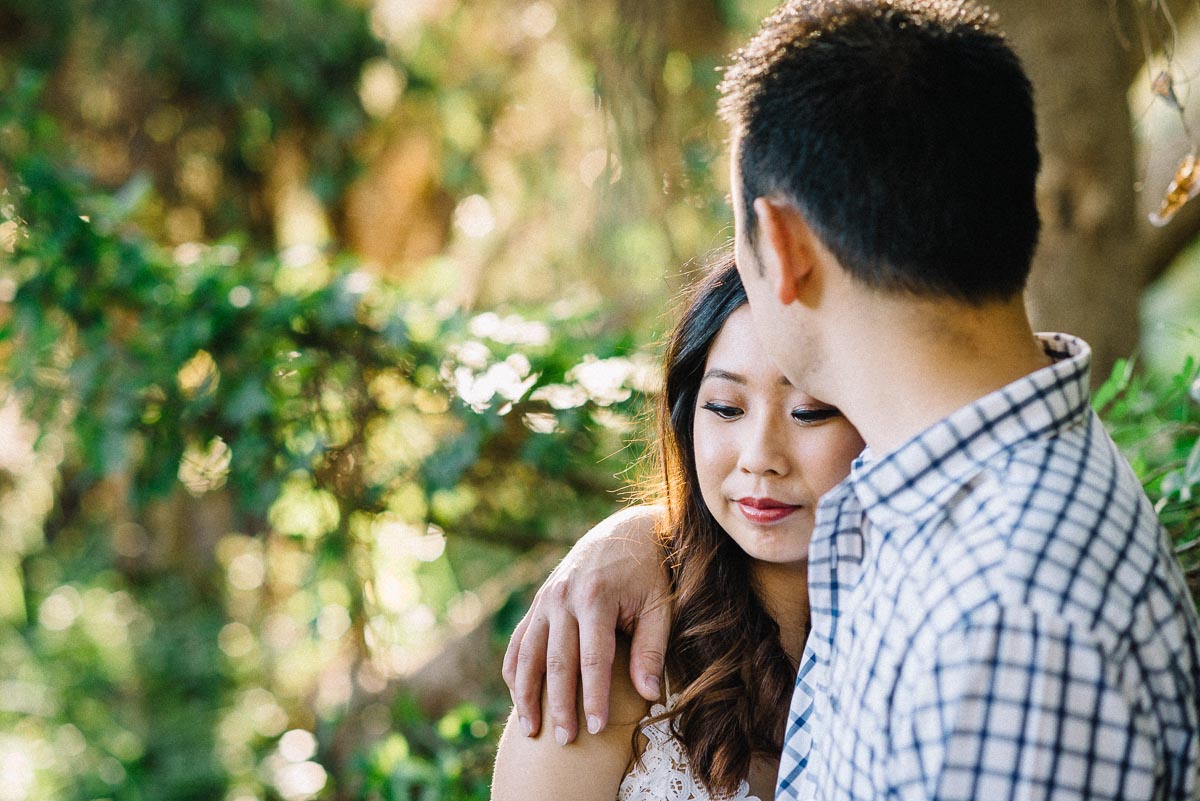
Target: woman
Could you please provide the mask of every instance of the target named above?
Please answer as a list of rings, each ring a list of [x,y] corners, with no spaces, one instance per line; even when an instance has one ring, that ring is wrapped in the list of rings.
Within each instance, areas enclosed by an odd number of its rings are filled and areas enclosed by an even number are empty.
[[[808,627],[806,580],[807,555],[818,499],[844,477],[863,444],[855,429],[834,409],[796,390],[763,356],[732,256],[726,256],[693,292],[665,353],[666,382],[657,413],[666,510],[662,536],[674,594],[674,616],[666,660],[666,702],[649,708],[633,687],[622,653],[614,666],[609,726],[561,748],[545,730],[536,739],[523,738],[511,718],[502,737],[493,782],[493,801],[552,798],[604,801],[650,799],[772,799],[788,704]]]

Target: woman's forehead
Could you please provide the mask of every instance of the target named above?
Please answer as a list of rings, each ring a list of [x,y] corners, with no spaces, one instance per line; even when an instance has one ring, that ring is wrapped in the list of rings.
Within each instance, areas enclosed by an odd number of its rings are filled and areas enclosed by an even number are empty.
[[[754,325],[747,305],[742,305],[729,316],[714,339],[707,358],[703,380],[717,380],[740,384],[777,385],[791,389],[805,399],[809,399],[806,394],[794,388],[789,380],[769,359]]]

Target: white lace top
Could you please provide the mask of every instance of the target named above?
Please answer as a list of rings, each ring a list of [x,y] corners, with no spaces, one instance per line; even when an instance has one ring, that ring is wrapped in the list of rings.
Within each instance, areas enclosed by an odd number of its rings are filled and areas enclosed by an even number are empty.
[[[618,791],[618,801],[762,801],[758,797],[749,795],[749,783],[744,779],[732,796],[711,796],[693,775],[683,745],[671,734],[669,721],[646,723],[650,718],[663,713],[674,706],[678,694],[669,694],[666,706],[655,703],[647,717],[642,720],[642,732],[648,741],[641,759],[624,778]]]

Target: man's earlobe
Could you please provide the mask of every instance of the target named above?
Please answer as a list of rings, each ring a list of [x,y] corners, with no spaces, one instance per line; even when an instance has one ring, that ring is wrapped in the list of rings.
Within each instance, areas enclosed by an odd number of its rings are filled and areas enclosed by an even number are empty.
[[[782,200],[759,197],[753,203],[761,235],[761,248],[760,259],[763,263],[770,262],[777,271],[772,277],[776,283],[775,290],[780,302],[787,305],[797,301],[800,296],[802,282],[812,272],[813,262],[809,229],[792,205]]]

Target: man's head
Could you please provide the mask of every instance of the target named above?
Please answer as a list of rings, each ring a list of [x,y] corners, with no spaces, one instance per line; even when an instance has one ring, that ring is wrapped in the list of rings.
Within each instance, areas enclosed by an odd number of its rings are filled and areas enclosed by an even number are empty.
[[[753,203],[761,197],[789,207],[856,283],[874,290],[978,305],[1015,298],[1024,288],[1039,229],[1034,185],[1039,165],[1031,87],[1017,59],[984,10],[961,0],[792,0],[767,19],[750,44],[736,54],[721,86],[721,112],[732,130],[733,200],[739,225],[739,259],[742,270],[760,270],[762,227]]]

